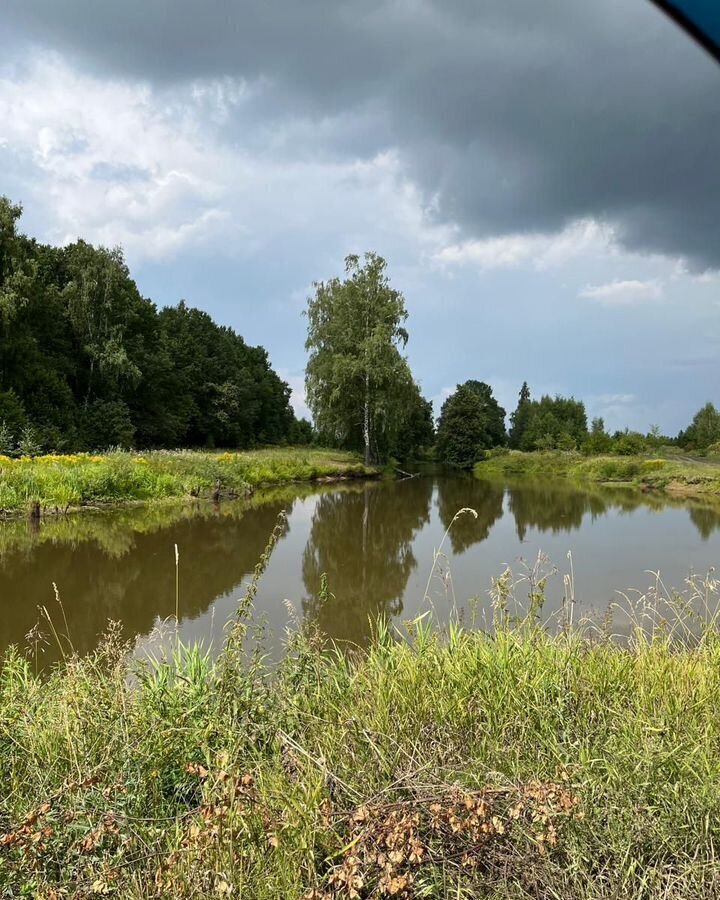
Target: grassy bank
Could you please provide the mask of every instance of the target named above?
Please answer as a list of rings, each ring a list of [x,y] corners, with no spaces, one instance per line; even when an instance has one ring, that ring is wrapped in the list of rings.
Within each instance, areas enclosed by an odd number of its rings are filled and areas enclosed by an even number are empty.
[[[229,523],[240,520],[253,510],[268,505],[290,507],[296,499],[330,490],[334,492],[353,489],[353,483],[349,481],[340,484],[330,483],[323,485],[311,482],[288,483],[265,487],[250,497],[224,502],[218,505],[188,503],[183,499],[173,502],[112,505],[84,514],[54,515],[48,518],[39,529],[29,528],[25,517],[16,515],[6,518],[0,528],[0,564],[5,554],[25,550],[48,543],[56,545],[69,544],[76,548],[88,543],[94,544],[109,556],[119,557],[132,548],[136,537],[162,531],[184,522],[198,520],[210,522],[221,520]]]
[[[588,483],[620,483],[687,496],[720,495],[720,462],[705,460],[658,458],[646,456],[608,456],[586,457],[577,453],[555,451],[526,453],[518,451],[506,451],[493,454],[475,466],[475,474],[481,477],[527,477],[565,478]]]
[[[4,897],[241,898],[495,898],[695,900],[720,896],[720,705],[720,639],[712,623],[691,641],[671,640],[660,626],[652,639],[639,632],[624,648],[594,633],[549,634],[528,621],[518,624],[505,617],[492,634],[416,623],[403,638],[380,625],[368,651],[354,655],[332,652],[310,631],[294,631],[281,666],[270,670],[241,612],[230,630],[226,650],[215,663],[196,649],[178,648],[175,659],[129,671],[125,649],[112,635],[94,656],[68,661],[42,681],[16,652],[6,656],[0,674],[0,894]]]
[[[208,497],[216,488],[225,494],[242,494],[248,487],[324,478],[357,477],[373,473],[364,467],[356,455],[340,451],[303,448],[275,448],[248,452],[155,451],[146,453],[114,452],[102,455],[54,455],[15,459],[0,456],[0,511],[15,512],[27,509],[32,502],[38,501],[43,507],[62,510],[82,505],[190,497]]]

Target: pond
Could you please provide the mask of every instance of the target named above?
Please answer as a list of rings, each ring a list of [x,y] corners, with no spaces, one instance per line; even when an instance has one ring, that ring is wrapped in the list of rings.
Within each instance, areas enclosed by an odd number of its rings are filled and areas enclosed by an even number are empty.
[[[506,484],[440,474],[397,481],[295,486],[263,492],[243,503],[164,506],[84,512],[34,525],[25,521],[0,522],[0,647],[13,643],[42,649],[42,666],[60,656],[56,641],[43,644],[26,637],[38,620],[40,606],[46,606],[58,631],[79,653],[90,651],[110,620],[117,620],[142,653],[157,639],[157,628],[175,612],[175,544],[178,548],[180,638],[220,646],[226,625],[283,510],[282,534],[258,590],[256,608],[266,621],[270,644],[278,648],[291,618],[311,620],[332,638],[364,645],[369,638],[371,621],[382,613],[401,623],[431,608],[442,620],[455,608],[481,617],[489,615],[491,581],[509,564],[518,575],[542,553],[560,570],[547,583],[548,611],[562,604],[564,573],[574,572],[577,615],[594,611],[600,617],[621,591],[649,589],[659,569],[666,590],[682,589],[689,572],[704,573],[720,561],[720,509],[622,489],[580,489],[565,483],[533,482]],[[475,509],[477,518],[467,512],[452,525],[433,571],[434,554],[457,511],[464,507]],[[327,592],[323,598],[322,575],[327,574]],[[42,620],[39,629],[47,635],[48,623]]]

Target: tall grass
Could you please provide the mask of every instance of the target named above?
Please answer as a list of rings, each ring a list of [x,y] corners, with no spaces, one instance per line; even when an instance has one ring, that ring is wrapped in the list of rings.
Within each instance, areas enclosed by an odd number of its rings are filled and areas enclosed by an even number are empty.
[[[86,454],[12,458],[0,456],[0,513],[23,510],[36,500],[46,508],[62,510],[81,505],[154,500],[182,497],[209,497],[214,491],[237,495],[256,485],[309,480],[326,477],[371,475],[355,455],[338,451],[301,448],[276,448],[249,452],[156,451],[144,453],[117,451],[98,456]]]
[[[543,576],[533,573],[522,585],[506,571],[494,585],[495,623],[485,630],[435,626],[427,616],[398,631],[379,621],[367,651],[338,651],[307,625],[288,631],[286,655],[275,667],[268,664],[252,615],[252,596],[273,545],[272,541],[229,628],[228,646],[215,662],[198,646],[173,645],[168,658],[133,663],[114,629],[91,657],[69,659],[42,680],[18,651],[8,652],[0,670],[0,891],[2,897],[150,897],[337,898],[404,897],[583,900],[720,897],[720,868],[715,856],[720,830],[720,637],[716,615],[718,582],[697,580],[686,598],[646,598],[628,608],[631,636],[622,644],[597,627],[542,627]]]

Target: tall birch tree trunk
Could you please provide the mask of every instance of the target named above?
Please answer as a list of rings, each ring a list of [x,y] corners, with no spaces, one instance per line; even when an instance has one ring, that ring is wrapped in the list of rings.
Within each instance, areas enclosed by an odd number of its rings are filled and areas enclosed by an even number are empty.
[[[365,378],[364,416],[363,430],[364,436],[364,446],[365,448],[364,459],[366,467],[370,465],[371,457],[370,426],[370,374],[366,369]]]

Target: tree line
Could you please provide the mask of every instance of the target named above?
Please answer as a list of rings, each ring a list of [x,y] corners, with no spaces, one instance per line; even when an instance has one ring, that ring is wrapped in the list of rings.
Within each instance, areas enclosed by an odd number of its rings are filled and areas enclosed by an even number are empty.
[[[216,324],[208,314],[183,302],[162,310],[142,295],[131,278],[121,250],[95,247],[81,240],[60,248],[39,243],[17,231],[22,208],[0,197],[0,453],[29,453],[123,447],[248,447],[259,444],[308,441],[311,437],[310,423],[296,420],[290,404],[290,387],[273,371],[264,348],[249,346],[233,329]]]
[[[631,453],[674,440],[652,429],[648,436],[629,431],[607,434],[602,418],[588,425],[584,403],[573,398],[543,396],[534,400],[525,382],[506,431],[506,414],[487,383],[469,379],[445,400],[435,423],[431,402],[423,396],[404,353],[408,340],[406,299],[389,281],[386,260],[374,253],[347,256],[344,277],[316,283],[307,304],[306,394],[315,425],[295,417],[290,404],[290,388],[271,367],[265,348],[249,346],[233,329],[216,324],[208,314],[184,303],[161,309],[139,293],[120,250],[95,247],[81,239],[62,248],[43,244],[17,231],[21,208],[0,196],[0,455],[124,447],[250,447],[264,444],[313,442],[361,451],[368,464],[428,455],[460,467],[470,467],[490,449],[507,446],[527,451],[552,449]],[[674,441],[691,450],[705,450],[720,442],[720,413],[708,403]]]
[[[662,435],[655,425],[645,434],[628,430],[608,433],[600,416],[589,423],[584,403],[572,397],[545,395],[533,400],[527,383],[523,383],[506,431],[506,412],[494,397],[491,385],[472,379],[460,385],[443,403],[435,428],[431,403],[423,397],[402,352],[408,341],[407,312],[403,295],[389,284],[386,261],[375,253],[367,253],[362,261],[358,256],[346,257],[346,278],[317,283],[307,308],[308,320],[306,390],[320,440],[363,451],[366,462],[382,462],[394,455],[401,460],[433,449],[435,458],[461,468],[471,467],[488,451],[502,446],[525,451],[561,450],[594,453],[635,454],[670,444],[701,452],[715,447],[720,452],[720,414],[710,402],[697,413],[689,427],[675,438]]]
[[[602,416],[593,418],[589,427],[584,403],[571,397],[545,395],[536,400],[531,398],[530,389],[525,381],[521,388],[516,409],[510,414],[510,430],[505,434],[505,412],[493,397],[491,388],[487,384],[469,380],[458,388],[443,404],[437,428],[437,452],[440,459],[467,468],[482,459],[486,451],[502,447],[530,452],[554,450],[579,451],[588,455],[607,454],[630,455],[650,452],[663,446],[674,445],[690,452],[720,454],[720,412],[711,402],[704,405],[695,415],[689,426],[675,437],[662,434],[658,426],[651,426],[646,434],[628,429],[608,433]]]

